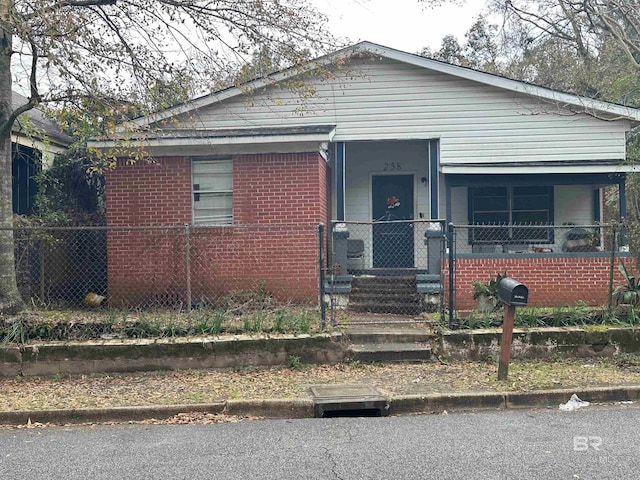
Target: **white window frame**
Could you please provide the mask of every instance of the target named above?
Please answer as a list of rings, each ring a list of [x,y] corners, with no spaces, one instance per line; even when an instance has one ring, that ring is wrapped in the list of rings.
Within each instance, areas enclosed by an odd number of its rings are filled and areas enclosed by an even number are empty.
[[[191,169],[192,205],[192,223],[195,227],[202,226],[209,226],[232,225],[234,216],[233,207],[233,160],[229,158],[213,159],[207,158],[201,159],[192,159]],[[212,189],[200,188],[200,182],[196,175],[196,164],[200,167],[208,165],[216,165],[216,167],[223,167],[228,166],[229,172],[224,173],[231,173],[231,182],[230,189]],[[205,220],[199,219],[196,214],[196,202],[201,195],[212,196],[218,196],[222,198],[231,198],[231,211],[229,215],[218,216],[218,218],[212,218]]]

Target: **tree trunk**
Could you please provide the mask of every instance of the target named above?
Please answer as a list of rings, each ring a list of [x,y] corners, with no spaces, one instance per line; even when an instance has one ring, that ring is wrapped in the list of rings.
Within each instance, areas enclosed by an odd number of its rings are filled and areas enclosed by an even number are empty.
[[[13,221],[12,202],[12,167],[11,144],[11,127],[7,124],[12,110],[12,83],[11,72],[12,38],[6,23],[12,2],[11,0],[0,0],[0,313],[7,312],[14,312],[24,308],[24,303],[18,291],[16,279],[14,253]]]

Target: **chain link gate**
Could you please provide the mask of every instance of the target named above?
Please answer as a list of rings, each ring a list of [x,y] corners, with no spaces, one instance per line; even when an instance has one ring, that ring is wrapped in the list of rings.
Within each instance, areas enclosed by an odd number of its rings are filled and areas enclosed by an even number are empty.
[[[425,313],[444,312],[444,265],[446,237],[445,222],[440,220],[411,220],[406,221],[348,222],[332,222],[329,234],[330,247],[327,277],[325,283],[332,324],[336,323],[337,314],[346,316],[352,324],[360,319],[372,317],[391,320],[414,320],[424,318]]]

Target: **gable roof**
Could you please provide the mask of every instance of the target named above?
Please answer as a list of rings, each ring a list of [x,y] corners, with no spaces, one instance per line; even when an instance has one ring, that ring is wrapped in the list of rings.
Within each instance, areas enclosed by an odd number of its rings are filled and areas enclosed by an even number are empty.
[[[601,101],[590,98],[558,91],[526,82],[511,79],[465,67],[459,66],[386,47],[370,42],[365,41],[311,61],[246,83],[241,86],[230,87],[175,106],[148,116],[140,117],[120,126],[118,131],[126,131],[126,125],[144,127],[169,118],[196,110],[245,94],[247,90],[254,90],[289,79],[298,75],[335,62],[359,55],[368,54],[392,60],[491,86],[506,90],[544,99],[561,105],[577,107],[582,111],[595,115],[603,115],[610,119],[626,119],[640,125],[640,110],[630,107]]]
[[[36,137],[43,137],[53,142],[63,146],[68,146],[73,142],[73,138],[61,131],[57,125],[52,121],[46,118],[41,110],[37,108],[33,108],[20,116],[14,123],[12,129],[12,133],[19,135],[32,135]],[[12,90],[12,107],[16,108],[27,103],[29,99],[18,93]]]

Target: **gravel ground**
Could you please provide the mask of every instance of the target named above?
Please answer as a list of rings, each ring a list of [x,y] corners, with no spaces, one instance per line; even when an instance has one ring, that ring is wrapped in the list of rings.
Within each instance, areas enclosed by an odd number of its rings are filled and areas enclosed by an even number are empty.
[[[138,406],[205,403],[231,399],[284,398],[309,398],[308,389],[311,384],[360,383],[373,385],[386,394],[392,396],[412,394],[482,391],[530,391],[534,390],[640,384],[640,356],[624,356],[615,358],[566,359],[551,361],[516,360],[511,362],[508,382],[497,382],[497,362],[475,362],[380,364],[349,363],[330,366],[301,365],[296,368],[240,368],[224,370],[209,370],[123,374],[108,374],[45,378],[26,377],[0,380],[0,411],[125,406]]]

